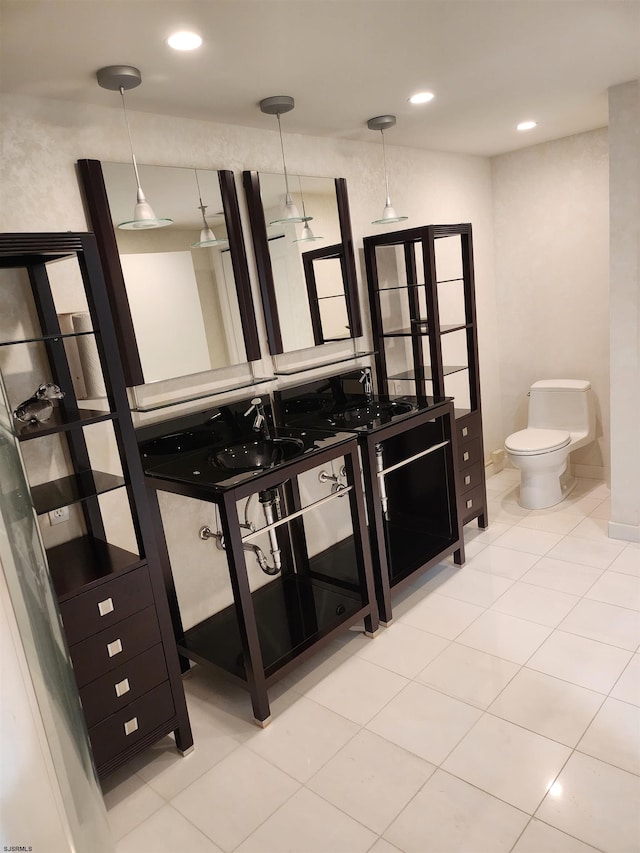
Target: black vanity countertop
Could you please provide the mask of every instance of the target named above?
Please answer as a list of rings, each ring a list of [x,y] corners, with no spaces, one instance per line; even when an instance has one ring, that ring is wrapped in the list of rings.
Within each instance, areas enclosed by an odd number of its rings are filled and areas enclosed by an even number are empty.
[[[254,414],[245,414],[251,407],[251,401],[247,400],[136,430],[144,472],[152,478],[203,486],[215,493],[219,493],[305,458],[314,453],[351,440],[353,432],[334,428],[320,431],[304,427],[278,427],[274,425],[270,405],[265,398],[265,409],[269,438],[265,438],[263,431],[253,431]]]
[[[411,418],[429,411],[453,399],[449,397],[437,397],[417,398],[409,396],[387,396],[364,392],[360,374],[356,371],[280,390],[274,393],[274,409],[276,420],[287,427],[302,427],[319,430],[339,430],[345,432],[370,433],[402,420]]]

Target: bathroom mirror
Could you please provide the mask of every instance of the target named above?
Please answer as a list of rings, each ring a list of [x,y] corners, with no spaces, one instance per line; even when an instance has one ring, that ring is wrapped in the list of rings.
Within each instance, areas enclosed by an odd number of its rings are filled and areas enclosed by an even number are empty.
[[[136,196],[135,176],[131,164],[81,160],[77,162],[92,229],[96,235],[107,282],[127,385],[135,386],[227,367],[261,358],[233,172],[138,164],[141,186],[157,214],[172,219],[170,227],[127,230],[120,229],[117,224],[131,220]],[[204,226],[201,204],[205,206],[204,217],[215,238],[214,245],[198,246]]]
[[[346,182],[341,178],[288,175],[289,191],[301,215],[311,217],[307,223],[282,221],[281,213],[286,191],[284,174],[243,172],[269,344],[271,354],[285,353],[331,342],[359,337],[362,333]],[[305,241],[305,226],[309,226],[315,239]]]

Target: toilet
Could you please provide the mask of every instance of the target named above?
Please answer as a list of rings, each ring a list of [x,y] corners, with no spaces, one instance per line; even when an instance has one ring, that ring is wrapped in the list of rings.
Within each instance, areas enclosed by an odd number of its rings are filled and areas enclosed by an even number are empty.
[[[508,459],[521,473],[519,504],[528,509],[542,509],[556,505],[566,498],[575,485],[575,480],[568,471],[568,457],[571,452],[590,443],[595,438],[595,411],[590,382],[586,380],[554,379],[537,381],[531,387],[529,393],[528,420],[527,428],[509,435],[505,441],[505,449]]]

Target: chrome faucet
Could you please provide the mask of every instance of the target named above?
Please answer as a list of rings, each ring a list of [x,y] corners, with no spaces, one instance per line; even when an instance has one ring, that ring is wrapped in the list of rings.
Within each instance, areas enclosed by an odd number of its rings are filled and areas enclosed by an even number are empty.
[[[255,417],[252,428],[256,432],[260,432],[265,440],[269,440],[271,438],[265,412],[264,405],[260,397],[256,397],[251,400],[250,408],[244,413],[245,418],[255,412]]]
[[[367,402],[372,402],[373,396],[373,386],[371,368],[367,367],[361,370],[361,375],[358,381],[362,384],[364,393],[366,397]]]

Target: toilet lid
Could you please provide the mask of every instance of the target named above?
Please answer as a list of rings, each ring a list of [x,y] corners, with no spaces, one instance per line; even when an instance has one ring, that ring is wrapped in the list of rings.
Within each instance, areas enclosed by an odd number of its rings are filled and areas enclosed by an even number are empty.
[[[569,444],[570,440],[570,434],[562,430],[528,428],[510,435],[505,442],[506,449],[514,454],[527,455],[549,452],[559,449]]]

